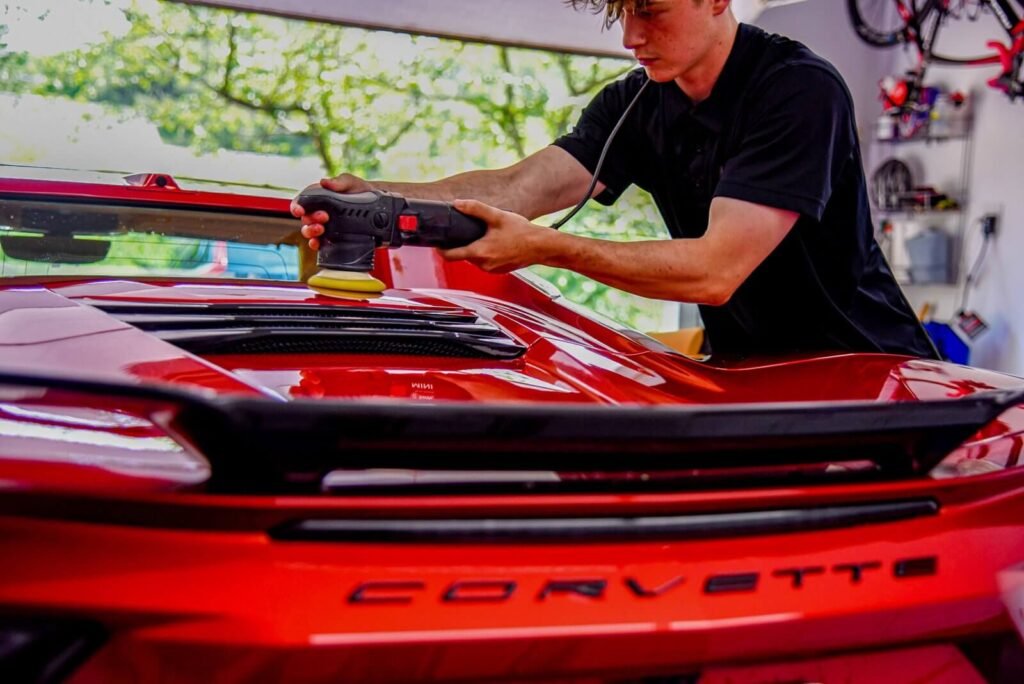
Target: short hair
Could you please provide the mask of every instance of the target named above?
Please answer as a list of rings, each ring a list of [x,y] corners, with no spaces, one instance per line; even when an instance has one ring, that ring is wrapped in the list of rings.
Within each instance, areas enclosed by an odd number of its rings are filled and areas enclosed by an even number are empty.
[[[594,14],[605,13],[605,25],[609,28],[619,21],[625,10],[644,9],[649,0],[564,0],[567,4],[578,10],[581,9],[590,8]]]

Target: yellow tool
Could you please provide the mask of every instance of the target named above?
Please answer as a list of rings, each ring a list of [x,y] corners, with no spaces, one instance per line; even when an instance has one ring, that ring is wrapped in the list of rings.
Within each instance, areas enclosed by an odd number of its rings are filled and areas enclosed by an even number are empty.
[[[322,269],[309,279],[307,283],[311,288],[334,289],[360,293],[381,293],[385,288],[385,283],[366,272],[356,271],[342,271],[331,269]]]

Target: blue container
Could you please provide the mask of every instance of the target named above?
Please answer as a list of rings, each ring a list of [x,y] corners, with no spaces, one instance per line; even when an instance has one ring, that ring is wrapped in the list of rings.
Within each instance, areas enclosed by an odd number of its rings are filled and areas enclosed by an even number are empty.
[[[956,363],[965,365],[969,364],[970,348],[949,324],[932,321],[924,324],[925,329],[937,348],[941,356],[946,360]]]

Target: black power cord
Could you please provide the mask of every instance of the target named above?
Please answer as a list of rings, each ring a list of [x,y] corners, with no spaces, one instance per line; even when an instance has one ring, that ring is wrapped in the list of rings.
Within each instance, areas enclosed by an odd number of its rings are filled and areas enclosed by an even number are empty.
[[[975,261],[966,275],[962,291],[959,312],[962,314],[968,312],[967,305],[969,291],[978,278],[991,241],[995,235],[997,219],[995,214],[986,214],[981,218],[982,234],[983,241]]]
[[[598,181],[598,176],[610,146],[626,118],[650,82],[650,79],[646,79],[630,102],[611,131],[601,152],[589,186],[576,206],[565,216],[549,227],[558,229],[574,216],[588,201]]]

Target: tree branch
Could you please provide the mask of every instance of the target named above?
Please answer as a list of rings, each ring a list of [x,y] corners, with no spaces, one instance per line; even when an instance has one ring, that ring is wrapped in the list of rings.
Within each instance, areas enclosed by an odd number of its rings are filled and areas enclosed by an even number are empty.
[[[556,55],[556,61],[563,75],[567,89],[572,96],[577,97],[588,93],[598,86],[617,79],[631,71],[635,66],[630,65],[614,73],[605,75],[599,74],[597,62],[591,64],[591,73],[590,78],[585,80],[581,83],[577,83],[576,78],[571,69],[571,56],[563,54]]]
[[[525,147],[514,109],[515,90],[510,82],[505,85],[505,104],[498,112],[499,124],[511,140],[517,154],[521,158],[526,156]],[[508,48],[501,46],[499,50],[499,59],[506,74],[514,74]]]

